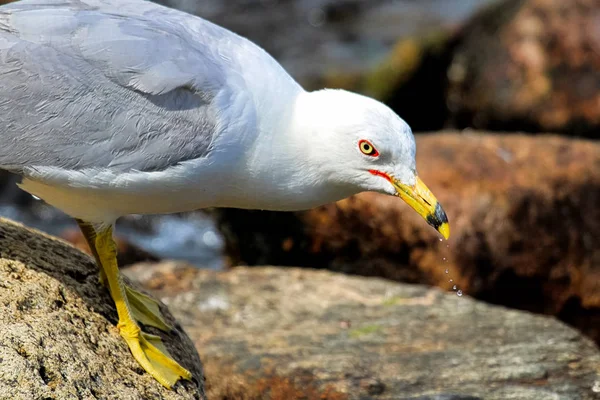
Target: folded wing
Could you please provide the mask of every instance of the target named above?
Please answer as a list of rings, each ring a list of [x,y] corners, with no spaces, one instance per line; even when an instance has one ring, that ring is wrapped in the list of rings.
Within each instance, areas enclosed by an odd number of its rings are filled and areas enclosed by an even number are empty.
[[[236,67],[227,55],[237,47],[249,45],[243,39],[201,19],[147,2],[133,1],[70,0],[61,2],[26,0],[0,7],[0,168],[20,172],[27,167],[57,167],[68,170],[109,168],[118,171],[151,171],[162,170],[183,161],[207,156],[213,140],[227,124],[224,120],[230,113],[222,113],[218,100],[242,91],[232,89],[244,83],[235,73]]]

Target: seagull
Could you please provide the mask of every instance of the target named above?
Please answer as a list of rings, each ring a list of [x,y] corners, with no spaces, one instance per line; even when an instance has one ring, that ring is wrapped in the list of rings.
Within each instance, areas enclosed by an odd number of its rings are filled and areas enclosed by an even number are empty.
[[[247,39],[196,16],[142,0],[25,0],[0,6],[0,168],[22,176],[19,186],[76,219],[100,268],[100,281],[108,290],[116,306],[119,332],[139,364],[160,383],[170,389],[181,379],[191,380],[191,374],[171,357],[158,336],[143,331],[142,326],[170,330],[156,301],[126,285],[119,274],[113,231],[114,222],[124,215],[177,213],[211,207],[226,207],[287,211],[309,209],[365,191],[373,191],[401,198],[447,239],[449,235],[448,218],[437,200],[418,176],[415,164],[416,145],[410,126],[388,107],[373,99],[342,90],[305,91],[268,53]]]

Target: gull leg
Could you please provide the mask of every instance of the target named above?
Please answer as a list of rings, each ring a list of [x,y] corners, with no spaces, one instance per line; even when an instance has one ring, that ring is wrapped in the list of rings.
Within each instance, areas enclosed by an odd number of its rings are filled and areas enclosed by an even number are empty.
[[[124,284],[123,284],[129,304],[131,313],[135,320],[145,325],[154,327],[166,332],[169,332],[172,328],[165,320],[160,311],[158,302],[146,295]],[[86,222],[81,220],[76,220],[98,264],[102,265],[97,251],[95,241],[98,234],[92,224]],[[103,286],[108,287],[106,274],[103,268],[100,268],[100,281]]]
[[[127,290],[120,277],[116,259],[116,247],[112,235],[112,226],[95,231],[94,237],[85,236],[89,243],[93,244],[92,251],[97,255],[98,263],[104,274],[107,285],[116,307],[119,319],[117,326],[121,335],[126,341],[134,357],[143,368],[165,387],[170,388],[180,379],[191,379],[191,374],[172,359],[170,355],[162,343],[160,337],[142,332],[140,328],[134,319],[133,312],[128,300]]]
[[[99,266],[101,265],[99,257],[95,247],[95,243],[96,233],[95,229],[92,224],[91,224],[79,219],[75,219],[79,227],[82,232],[85,239],[96,261]],[[101,284],[105,287],[107,287],[107,279],[104,270],[100,266],[100,271],[99,280]]]

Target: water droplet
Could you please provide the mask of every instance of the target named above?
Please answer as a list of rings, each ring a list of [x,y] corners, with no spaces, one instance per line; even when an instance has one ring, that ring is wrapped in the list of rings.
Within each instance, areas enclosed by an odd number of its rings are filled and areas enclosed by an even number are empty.
[[[453,279],[450,279],[449,282],[452,283],[453,281]]]
[[[326,16],[324,11],[322,9],[318,8],[314,8],[309,12],[308,19],[308,23],[314,27],[320,27],[324,24]]]
[[[442,242],[444,240],[441,238],[439,238],[439,241]]]
[[[453,285],[453,289],[452,287],[453,290],[457,290],[457,285]]]
[[[462,290],[459,290],[456,292],[457,296],[461,297],[463,294]]]
[[[446,257],[443,257],[443,261],[446,261]]]
[[[445,269],[445,274],[448,274],[449,273],[449,269]]]

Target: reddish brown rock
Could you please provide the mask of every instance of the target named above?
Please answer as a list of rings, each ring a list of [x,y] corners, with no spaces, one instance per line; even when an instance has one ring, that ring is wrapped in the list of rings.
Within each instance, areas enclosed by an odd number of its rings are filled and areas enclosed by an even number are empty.
[[[136,265],[126,270],[128,276],[140,280],[143,285],[166,303],[193,340],[205,364],[207,398],[215,400],[375,400],[394,399],[417,400],[535,400],[568,399],[595,400],[600,390],[600,351],[589,339],[554,319],[494,306],[419,285],[407,285],[374,278],[353,277],[342,274],[307,269],[259,268],[237,268],[222,272],[197,269],[172,263]]]
[[[220,210],[216,212],[226,239],[226,248],[231,264],[305,266],[435,285],[448,289],[456,284],[469,295],[495,303],[523,309],[557,315],[580,328],[600,342],[600,164],[600,143],[549,136],[499,135],[445,133],[417,137],[417,162],[420,175],[443,205],[450,219],[451,237],[450,242],[441,242],[436,232],[398,198],[371,193],[365,193],[337,203],[306,212],[280,213],[234,210]]]
[[[507,130],[524,129],[531,131],[557,131],[597,138],[600,127],[600,2],[596,0],[507,0],[477,16],[464,28],[464,32],[458,42],[448,74],[450,80],[448,103],[456,125],[460,127],[471,126],[481,129]]]

